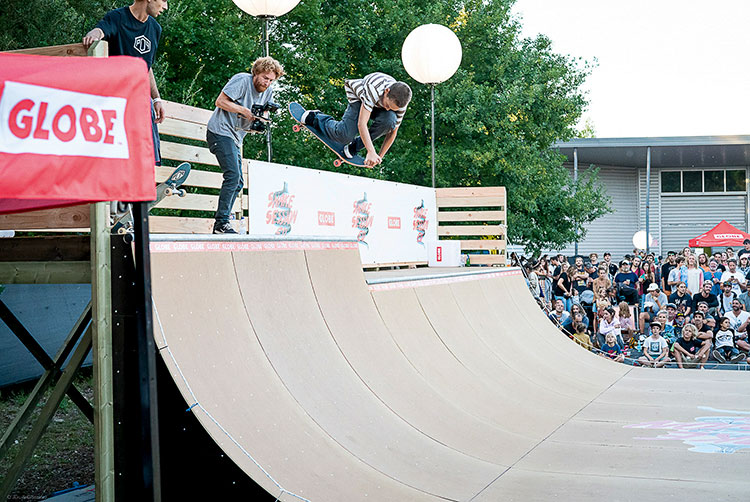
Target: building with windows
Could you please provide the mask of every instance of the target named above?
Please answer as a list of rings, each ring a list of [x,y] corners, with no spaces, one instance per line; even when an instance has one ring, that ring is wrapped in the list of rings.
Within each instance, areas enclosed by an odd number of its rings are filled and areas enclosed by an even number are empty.
[[[688,245],[688,240],[710,229],[723,219],[745,232],[750,230],[750,206],[748,202],[748,167],[750,163],[750,136],[709,136],[700,137],[626,138],[586,138],[557,143],[552,147],[567,157],[566,166],[574,176],[580,176],[593,167],[599,168],[599,180],[610,198],[613,211],[588,225],[586,234],[577,244],[579,254],[608,251],[617,259],[633,250],[632,237],[635,232],[646,229],[648,217],[649,232],[655,240],[652,251],[663,256],[670,250],[680,250]],[[572,245],[561,251],[568,256],[574,254],[576,246]]]

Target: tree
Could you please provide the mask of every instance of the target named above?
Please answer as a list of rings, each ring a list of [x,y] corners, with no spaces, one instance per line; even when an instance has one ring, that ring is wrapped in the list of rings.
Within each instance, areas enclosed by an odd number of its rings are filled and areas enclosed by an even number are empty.
[[[584,225],[609,211],[609,203],[593,169],[574,184],[561,156],[549,149],[554,142],[571,138],[587,103],[582,86],[592,67],[583,61],[554,53],[547,37],[521,38],[519,21],[509,12],[515,0],[370,0],[303,0],[292,12],[271,23],[270,53],[284,65],[287,74],[279,83],[274,99],[283,105],[293,100],[339,117],[345,109],[344,81],[380,70],[410,84],[415,94],[394,144],[382,165],[372,171],[344,165],[335,170],[329,152],[314,140],[291,131],[292,119],[284,112],[274,118],[274,158],[276,162],[424,185],[430,184],[430,100],[428,87],[411,80],[400,60],[401,44],[411,30],[424,23],[442,23],[456,32],[463,46],[463,63],[454,77],[436,88],[437,181],[439,186],[507,186],[509,197],[509,237],[512,243],[525,245],[527,249],[560,248],[585,232]],[[164,98],[210,109],[221,89],[233,74],[246,70],[263,52],[261,22],[239,10],[230,0],[195,0],[174,4],[158,19],[164,29],[154,70]],[[3,24],[14,25],[0,36],[1,47],[6,49],[76,41],[111,7],[129,4],[127,0],[31,0],[5,0],[2,7]],[[245,157],[265,159],[264,136],[249,134],[244,146]],[[16,25],[29,15],[38,21],[32,29],[18,30]],[[56,20],[46,27],[42,17]]]

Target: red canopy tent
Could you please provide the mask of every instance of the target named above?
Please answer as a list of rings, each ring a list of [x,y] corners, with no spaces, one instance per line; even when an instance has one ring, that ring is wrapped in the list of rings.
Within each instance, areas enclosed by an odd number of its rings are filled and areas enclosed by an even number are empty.
[[[737,246],[742,246],[745,239],[750,239],[750,234],[749,234],[738,229],[723,219],[720,223],[710,230],[694,238],[689,240],[689,247],[714,247]]]

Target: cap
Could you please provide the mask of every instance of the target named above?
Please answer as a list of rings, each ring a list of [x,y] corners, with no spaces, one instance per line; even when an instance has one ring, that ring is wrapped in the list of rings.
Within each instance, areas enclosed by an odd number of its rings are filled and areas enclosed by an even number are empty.
[[[675,309],[677,308],[675,304],[673,303],[669,303],[665,306],[668,308],[670,307]]]
[[[661,323],[657,321],[654,321],[650,323],[651,328],[652,327],[657,326],[660,328],[662,328],[662,327]]]
[[[732,286],[732,282],[730,281],[724,281],[723,284],[725,286]]]
[[[655,291],[660,289],[658,285],[656,283],[652,283],[648,286],[647,290],[648,292]]]

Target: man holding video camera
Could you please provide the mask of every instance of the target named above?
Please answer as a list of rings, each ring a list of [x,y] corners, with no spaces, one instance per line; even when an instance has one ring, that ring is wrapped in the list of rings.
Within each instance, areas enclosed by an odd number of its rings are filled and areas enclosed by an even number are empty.
[[[237,234],[229,222],[231,210],[237,197],[241,192],[244,184],[241,167],[241,152],[243,139],[248,132],[264,132],[271,112],[279,107],[272,102],[273,83],[285,73],[281,64],[270,56],[257,59],[252,66],[251,73],[241,73],[234,75],[224,87],[215,103],[216,107],[207,125],[207,141],[210,151],[216,156],[223,173],[223,180],[213,230],[214,234]]]

